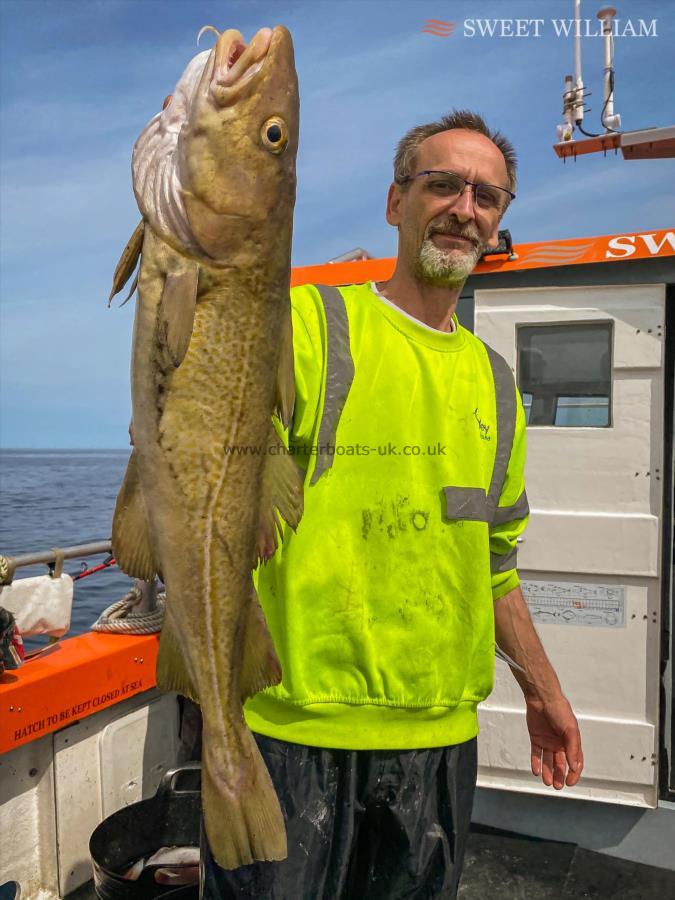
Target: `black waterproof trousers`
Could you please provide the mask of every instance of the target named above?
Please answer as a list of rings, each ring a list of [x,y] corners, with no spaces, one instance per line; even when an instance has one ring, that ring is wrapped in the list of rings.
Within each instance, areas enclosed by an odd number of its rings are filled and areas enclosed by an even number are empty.
[[[255,735],[277,792],[287,825],[288,858],[282,862],[258,862],[229,872],[218,867],[206,847],[202,853],[204,900],[379,900],[451,900],[456,896],[469,827],[477,772],[476,740],[444,748],[409,751],[357,751],[331,750],[289,743]]]

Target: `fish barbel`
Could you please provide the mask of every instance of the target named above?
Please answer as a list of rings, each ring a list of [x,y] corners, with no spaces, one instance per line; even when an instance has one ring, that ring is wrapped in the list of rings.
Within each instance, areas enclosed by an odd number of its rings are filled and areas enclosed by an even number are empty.
[[[202,802],[208,840],[218,865],[229,869],[256,861],[286,858],[285,826],[273,785],[241,710],[244,699],[281,680],[280,665],[251,580],[256,561],[272,554],[281,528],[278,513],[294,528],[302,515],[302,480],[271,425],[273,412],[286,424],[293,406],[294,390],[289,285],[298,124],[298,93],[291,36],[283,26],[260,29],[247,46],[238,30],[219,32],[215,47],[192,59],[164,110],[152,119],[135,143],[132,164],[134,190],[143,219],[123,253],[114,278],[112,296],[125,285],[141,256],[132,358],[133,451],[117,501],[113,525],[113,552],[123,571],[148,581],[158,574],[165,583],[167,599],[156,677],[161,689],[178,691],[201,704],[203,719]]]

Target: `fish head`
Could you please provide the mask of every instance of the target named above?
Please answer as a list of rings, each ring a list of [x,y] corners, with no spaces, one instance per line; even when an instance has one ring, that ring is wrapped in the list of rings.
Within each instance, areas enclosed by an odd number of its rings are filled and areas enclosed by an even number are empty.
[[[298,86],[291,35],[284,26],[260,29],[247,45],[240,32],[232,29],[219,33],[214,48],[195,57],[189,64],[164,110],[150,122],[134,147],[134,187],[141,211],[164,234],[193,252],[197,251],[215,260],[224,260],[255,246],[269,254],[269,237],[289,243],[296,186],[295,166],[298,142],[299,112]]]

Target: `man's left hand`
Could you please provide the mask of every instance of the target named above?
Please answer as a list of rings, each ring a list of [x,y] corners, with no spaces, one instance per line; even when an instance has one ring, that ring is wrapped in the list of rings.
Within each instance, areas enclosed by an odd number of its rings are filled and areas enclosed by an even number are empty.
[[[533,775],[537,776],[541,775],[545,785],[561,790],[565,784],[572,786],[578,782],[584,765],[580,733],[577,720],[567,699],[561,695],[558,699],[545,701],[526,698],[527,715],[526,720],[531,742],[531,767]]]

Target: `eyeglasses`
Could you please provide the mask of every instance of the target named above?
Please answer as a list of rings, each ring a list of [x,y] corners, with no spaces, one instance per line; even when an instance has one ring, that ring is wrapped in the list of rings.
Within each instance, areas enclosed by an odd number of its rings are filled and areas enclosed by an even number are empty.
[[[396,180],[399,185],[404,184],[418,178],[424,178],[424,188],[430,193],[440,198],[455,199],[464,193],[468,184],[473,188],[474,203],[483,211],[504,211],[516,195],[507,189],[487,184],[471,182],[454,173],[440,170],[425,170],[413,175]]]

